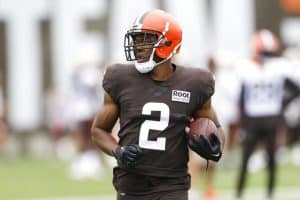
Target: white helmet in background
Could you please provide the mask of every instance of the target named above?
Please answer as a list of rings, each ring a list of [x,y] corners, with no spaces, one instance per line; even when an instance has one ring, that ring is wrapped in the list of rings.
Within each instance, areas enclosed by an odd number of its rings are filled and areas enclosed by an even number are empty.
[[[270,31],[266,29],[261,29],[263,30],[258,30],[254,35],[252,39],[252,45],[256,54],[270,55],[279,53],[280,48],[280,42],[277,36],[275,36],[275,34]]]

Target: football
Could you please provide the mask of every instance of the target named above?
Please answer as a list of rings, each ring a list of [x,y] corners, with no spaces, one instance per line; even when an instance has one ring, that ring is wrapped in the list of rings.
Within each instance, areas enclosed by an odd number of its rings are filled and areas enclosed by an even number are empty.
[[[198,118],[196,119],[190,123],[189,128],[189,130],[187,134],[188,136],[188,138],[190,138],[194,135],[205,135],[207,136],[213,133],[215,133],[217,132],[217,128],[214,122],[208,118]]]

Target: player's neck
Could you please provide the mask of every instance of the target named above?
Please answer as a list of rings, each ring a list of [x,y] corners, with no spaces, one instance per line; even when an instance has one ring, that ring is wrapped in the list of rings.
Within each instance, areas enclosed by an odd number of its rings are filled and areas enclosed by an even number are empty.
[[[161,64],[154,68],[150,75],[153,80],[160,81],[164,81],[169,79],[172,75],[174,71],[171,61],[172,60],[169,60]]]

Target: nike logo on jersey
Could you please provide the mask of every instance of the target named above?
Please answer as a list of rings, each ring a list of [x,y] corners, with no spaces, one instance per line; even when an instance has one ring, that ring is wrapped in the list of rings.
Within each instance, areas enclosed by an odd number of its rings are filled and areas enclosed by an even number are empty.
[[[182,102],[185,103],[189,103],[190,101],[190,92],[186,91],[176,90],[172,90],[172,101]]]

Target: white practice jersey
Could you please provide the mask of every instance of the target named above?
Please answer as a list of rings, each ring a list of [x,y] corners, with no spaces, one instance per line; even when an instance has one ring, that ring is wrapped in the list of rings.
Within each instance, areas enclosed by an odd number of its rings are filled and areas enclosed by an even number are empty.
[[[74,75],[73,82],[73,97],[72,114],[74,118],[74,121],[81,121],[93,119],[99,107],[102,103],[103,99],[102,80],[103,79],[101,71],[94,65],[86,65],[78,68]]]
[[[281,114],[282,110],[283,97],[284,93],[284,83],[287,78],[291,77],[293,70],[292,66],[285,59],[279,58],[270,58],[262,65],[250,60],[246,61],[239,65],[237,74],[240,82],[243,87],[244,91],[243,99],[244,110],[244,114],[250,117],[273,116],[277,116]]]

